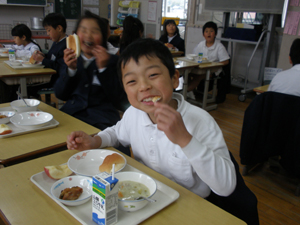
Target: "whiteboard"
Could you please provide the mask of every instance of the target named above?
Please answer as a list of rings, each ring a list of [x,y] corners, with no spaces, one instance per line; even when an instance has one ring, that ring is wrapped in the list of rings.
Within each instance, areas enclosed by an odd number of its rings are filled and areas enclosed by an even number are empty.
[[[299,28],[300,26],[298,23],[298,28],[296,34],[296,35],[283,34],[282,42],[281,44],[279,56],[278,61],[277,68],[280,68],[284,70],[291,68],[292,66],[289,61],[289,56],[290,48],[292,43],[295,39],[300,38],[299,34],[300,28]],[[296,11],[300,13],[300,6],[292,6],[288,5],[287,11]],[[285,28],[287,24],[286,22],[285,26]],[[286,21],[287,23],[287,20]]]

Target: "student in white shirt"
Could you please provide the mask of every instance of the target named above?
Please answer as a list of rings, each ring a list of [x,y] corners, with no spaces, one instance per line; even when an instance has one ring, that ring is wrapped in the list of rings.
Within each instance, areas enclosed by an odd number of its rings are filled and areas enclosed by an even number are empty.
[[[273,79],[269,86],[268,91],[271,91],[283,93],[291,95],[300,96],[300,40],[299,38],[294,40],[291,46],[289,56],[289,60],[293,67],[287,70],[281,72],[276,75]]]
[[[224,66],[228,64],[230,58],[225,48],[220,42],[215,40],[217,33],[217,27],[216,23],[209,21],[211,22],[208,22],[204,25],[202,30],[205,40],[200,42],[195,48],[193,52],[194,54],[198,55],[199,53],[203,53],[203,57],[212,62],[219,62],[223,64]],[[190,74],[188,84],[188,92],[190,92],[194,90],[205,77],[205,75],[201,76],[202,75],[196,75]],[[221,98],[220,94],[218,89],[218,96],[220,99],[219,103],[225,101],[226,95],[226,93],[222,93],[222,97]],[[214,74],[219,75],[222,71],[222,69],[221,69]]]
[[[83,150],[122,145],[127,146],[131,145],[133,154],[135,159],[183,186],[205,199],[213,192],[223,197],[228,196],[235,190],[237,182],[235,169],[221,131],[214,119],[205,111],[185,101],[182,95],[172,91],[178,86],[179,71],[175,69],[173,58],[167,47],[159,41],[151,39],[140,39],[129,45],[120,56],[118,67],[126,94],[131,105],[125,112],[121,120],[114,126],[105,129],[92,137],[81,131],[72,132],[67,139],[67,145],[69,149]],[[153,97],[159,97],[158,102],[153,102]]]
[[[20,57],[19,58],[26,56],[30,58],[33,53],[37,50],[41,51],[41,49],[39,45],[32,40],[32,34],[30,29],[24,24],[18,24],[12,29],[11,33],[14,39],[15,44],[12,48],[16,50],[16,57]]]

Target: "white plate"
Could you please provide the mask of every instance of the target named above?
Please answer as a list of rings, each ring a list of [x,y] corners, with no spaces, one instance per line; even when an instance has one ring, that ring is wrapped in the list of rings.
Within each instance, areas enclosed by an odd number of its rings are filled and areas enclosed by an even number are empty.
[[[179,197],[179,193],[175,190],[171,188],[163,183],[159,181],[154,179],[157,185],[157,190],[153,197],[157,202],[149,204],[147,206],[137,211],[133,212],[118,211],[118,224],[122,224],[131,225],[138,224],[155,214],[173,202]],[[87,225],[95,225],[95,223],[92,219],[92,203],[89,201],[84,204],[77,206],[68,206],[64,205],[60,202],[55,200],[52,196],[50,192],[51,186],[57,181],[48,177],[44,171],[32,176],[30,179],[33,183],[51,198],[59,205],[82,224]],[[137,169],[127,164],[123,171],[133,171],[143,173]]]
[[[14,124],[16,126],[25,129],[34,129],[40,127],[42,127],[48,125],[53,118],[53,117],[50,113],[38,111],[33,111],[29,112],[25,112],[17,114],[10,118],[10,122]]]
[[[93,183],[92,178],[81,176],[68,176],[57,181],[52,185],[51,190],[51,194],[54,199],[61,202],[62,203],[69,206],[75,206],[83,204],[91,199],[92,195]],[[63,200],[59,198],[59,197],[61,193],[65,188],[70,188],[75,186],[82,187],[83,191],[81,195],[80,195],[78,199],[74,200]]]
[[[125,162],[123,167],[119,170],[114,172],[118,172],[120,171],[126,166],[127,162],[126,158],[120,154],[116,152],[111,150],[99,149],[90,149],[92,150],[88,150],[82,151],[70,157],[68,161],[68,165],[69,169],[78,175],[86,176],[90,176],[91,177],[95,175],[100,173],[99,168],[106,156],[116,153],[123,157]]]
[[[4,57],[8,57],[10,55],[7,53],[0,53],[0,56]]]

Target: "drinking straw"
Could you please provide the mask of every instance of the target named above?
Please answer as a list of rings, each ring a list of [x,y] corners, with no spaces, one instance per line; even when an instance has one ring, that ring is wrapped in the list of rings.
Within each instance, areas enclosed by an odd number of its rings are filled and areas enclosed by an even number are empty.
[[[113,164],[112,167],[112,180],[114,180],[115,168],[115,164]]]

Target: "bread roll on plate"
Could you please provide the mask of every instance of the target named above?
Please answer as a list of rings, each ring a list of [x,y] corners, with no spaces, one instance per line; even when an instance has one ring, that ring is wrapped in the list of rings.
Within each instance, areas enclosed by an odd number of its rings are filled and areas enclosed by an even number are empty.
[[[33,55],[32,55],[29,60],[30,65],[31,64],[35,64],[37,62],[33,59]]]
[[[9,126],[8,126],[5,124],[0,124],[0,135],[3,135],[11,133],[12,131]]]
[[[79,37],[75,34],[68,36],[66,42],[67,40],[67,48],[69,48],[73,50],[74,50],[77,59],[80,55],[81,51],[80,41]]]
[[[99,167],[100,172],[107,172],[109,175],[112,171],[112,167],[114,163],[115,165],[115,172],[119,171],[123,166],[124,166],[125,162],[124,158],[120,155],[116,153],[113,153],[113,154],[106,156],[106,157],[103,162]]]

